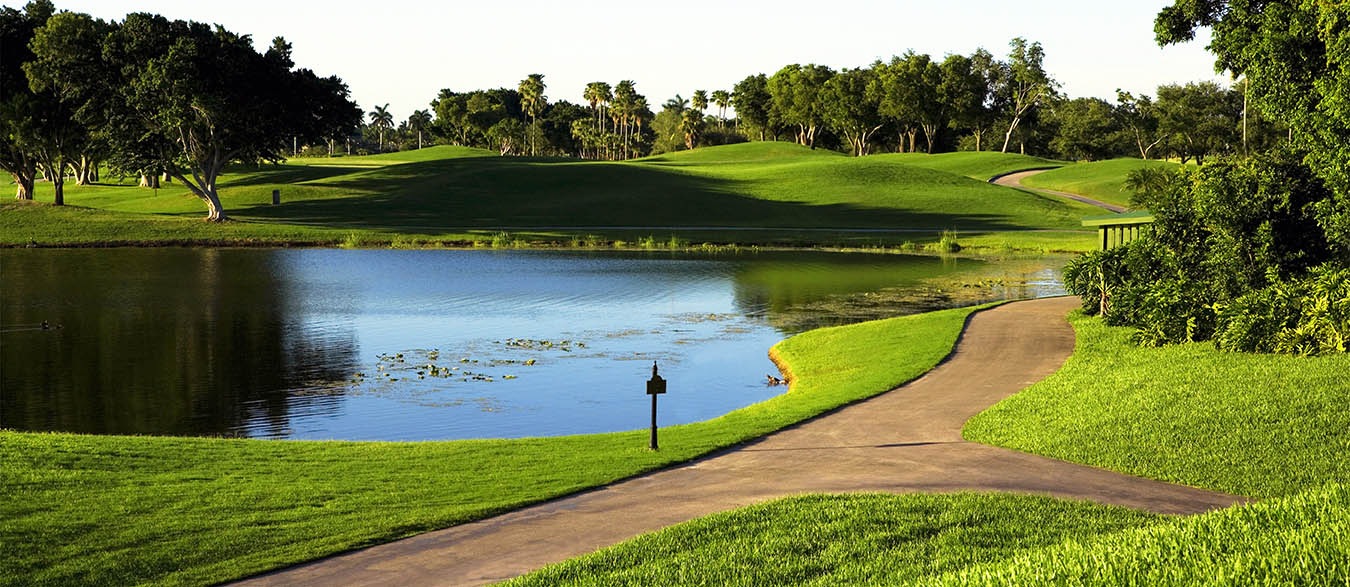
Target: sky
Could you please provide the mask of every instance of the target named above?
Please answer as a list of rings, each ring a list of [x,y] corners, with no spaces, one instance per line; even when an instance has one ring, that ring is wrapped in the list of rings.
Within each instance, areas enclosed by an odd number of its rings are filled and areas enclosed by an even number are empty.
[[[250,34],[261,51],[279,34],[292,43],[296,65],[343,78],[364,110],[386,103],[399,121],[416,109],[427,109],[442,87],[456,91],[515,86],[530,73],[544,73],[548,99],[579,102],[586,82],[631,79],[654,106],[678,93],[687,98],[697,89],[728,89],[749,74],[773,72],[790,63],[818,63],[837,68],[862,66],[912,50],[939,58],[949,53],[969,54],[981,46],[1000,57],[1007,56],[1009,39],[1020,36],[1044,45],[1046,67],[1068,96],[1115,99],[1116,88],[1153,95],[1158,85],[1227,78],[1215,74],[1204,33],[1187,45],[1159,48],[1153,40],[1152,19],[1169,0],[1106,2],[1099,0],[797,0],[696,3],[598,0],[551,1],[545,0],[360,0],[54,0],[58,8],[116,20],[133,11],[158,13],[170,18],[217,23],[236,33]]]

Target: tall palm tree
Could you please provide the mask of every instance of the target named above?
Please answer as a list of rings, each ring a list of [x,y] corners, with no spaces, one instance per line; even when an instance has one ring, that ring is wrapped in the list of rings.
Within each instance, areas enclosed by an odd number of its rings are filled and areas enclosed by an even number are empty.
[[[426,129],[430,127],[432,120],[431,114],[425,110],[417,110],[409,116],[407,123],[407,127],[417,133],[418,139],[418,149],[420,150],[423,146],[423,134]]]
[[[633,117],[636,128],[636,132],[639,138],[641,137],[642,126],[643,122],[650,114],[648,102],[645,96],[638,95],[634,101],[633,110]]]
[[[392,128],[394,119],[392,114],[388,110],[389,103],[382,106],[375,106],[374,110],[369,113],[372,125],[375,127],[379,135],[380,147],[382,153],[384,149],[384,133],[386,129]]]
[[[629,122],[637,95],[635,88],[635,83],[631,80],[622,80],[614,87],[614,104],[619,124],[618,129],[622,138],[623,151],[622,158],[628,159],[629,130]]]
[[[546,86],[543,80],[544,74],[531,74],[519,83],[518,90],[521,95],[521,104],[526,114],[530,117],[532,126],[537,125],[537,116],[547,105],[547,98],[544,94]],[[531,133],[531,156],[538,154],[534,138],[535,133]]]
[[[728,91],[722,90],[716,90],[711,94],[713,102],[719,109],[719,128],[724,128],[726,108],[731,104],[731,95]]]
[[[699,138],[702,133],[704,121],[702,113],[694,109],[687,110],[682,114],[679,127],[685,138],[687,148],[692,149],[696,147]]]
[[[692,97],[692,107],[701,114],[708,108],[708,94],[703,90],[696,90]]]

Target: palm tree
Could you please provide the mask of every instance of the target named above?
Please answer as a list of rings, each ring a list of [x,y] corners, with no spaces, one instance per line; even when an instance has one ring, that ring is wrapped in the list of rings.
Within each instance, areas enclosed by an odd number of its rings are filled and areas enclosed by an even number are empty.
[[[623,148],[623,158],[628,159],[629,129],[629,122],[637,95],[635,88],[635,83],[631,80],[622,80],[614,87],[614,102],[617,119],[620,123],[619,129],[621,136]]]
[[[392,128],[394,119],[392,114],[388,110],[389,103],[382,106],[375,106],[374,110],[368,114],[372,124],[375,127],[379,135],[380,147],[380,151],[383,152],[384,146],[384,133],[386,129]]]
[[[418,139],[418,149],[420,150],[423,145],[423,132],[432,124],[432,116],[427,110],[417,110],[407,119],[407,127],[417,133]]]
[[[543,74],[531,74],[519,83],[518,90],[521,95],[521,104],[525,112],[531,119],[531,126],[537,125],[537,116],[547,105],[547,98],[544,94],[546,86],[543,80]],[[537,155],[537,150],[534,139],[534,133],[531,133],[531,155]]]
[[[731,95],[728,91],[722,90],[717,90],[712,93],[713,102],[719,109],[719,128],[724,128],[726,108],[731,104]]]
[[[633,118],[635,123],[637,135],[641,138],[642,124],[645,118],[650,114],[647,100],[644,96],[638,95],[633,104]]]
[[[702,132],[704,123],[703,116],[699,111],[691,109],[683,112],[680,123],[680,131],[684,134],[687,148],[692,150],[696,146],[699,138]]]
[[[689,105],[689,101],[677,93],[673,98],[669,99],[664,105],[664,108],[676,111],[677,113],[682,114],[686,111]]]
[[[696,90],[692,97],[692,107],[695,109],[701,114],[708,108],[708,98],[707,93],[703,90]]]

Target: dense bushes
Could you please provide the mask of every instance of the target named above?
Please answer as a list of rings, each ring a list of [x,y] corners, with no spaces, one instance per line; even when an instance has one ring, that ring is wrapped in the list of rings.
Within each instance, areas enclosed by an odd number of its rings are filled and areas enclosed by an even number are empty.
[[[1350,245],[1333,229],[1336,215],[1345,213],[1332,194],[1293,151],[1280,151],[1246,158],[1221,160],[1192,171],[1146,170],[1130,178],[1136,206],[1150,208],[1156,219],[1147,237],[1115,249],[1087,255],[1071,262],[1064,271],[1067,289],[1083,298],[1085,312],[1103,315],[1108,324],[1136,326],[1136,342],[1147,345],[1214,339],[1223,348],[1243,351],[1312,354],[1346,351],[1350,330]]]

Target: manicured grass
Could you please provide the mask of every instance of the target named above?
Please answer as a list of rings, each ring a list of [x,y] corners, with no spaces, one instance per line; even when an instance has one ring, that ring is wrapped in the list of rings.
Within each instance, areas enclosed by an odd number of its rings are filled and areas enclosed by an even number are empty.
[[[875,395],[926,372],[949,353],[972,307],[808,332],[775,345],[773,352],[794,373],[791,392],[708,421],[663,429],[661,452],[646,450],[646,431],[554,438],[405,443],[306,442],[160,437],[125,437],[0,432],[0,554],[0,584],[194,584],[218,582],[475,519],[638,474],[749,440],[856,400]]]
[[[1064,166],[1066,162],[1012,153],[984,152],[963,152],[945,153],[930,155],[922,153],[890,154],[882,156],[907,165],[921,167],[967,177],[981,181],[987,181],[994,177],[1012,172],[1031,169]]]
[[[1131,194],[1124,186],[1129,173],[1137,169],[1153,167],[1176,168],[1181,164],[1166,161],[1134,159],[1126,158],[1069,165],[1026,178],[1022,183],[1029,187],[1048,189],[1081,195],[1101,201],[1129,208]]]
[[[1060,545],[1015,553],[1004,561],[974,566],[924,583],[932,585],[1161,585],[1343,585],[1350,583],[1350,486],[1333,484],[1292,496],[1105,535],[1095,538],[1070,537]]]
[[[1077,315],[1071,320],[1077,332],[1076,352],[1058,373],[1003,401],[968,422],[963,433],[968,439],[1157,479],[1255,497],[1284,496],[1331,481],[1350,480],[1350,378],[1350,355],[1307,357],[1220,352],[1209,342],[1143,349],[1129,343],[1131,329],[1105,327],[1100,320]]]
[[[8,205],[0,213],[0,244],[77,244],[102,242],[179,242],[194,235],[206,241],[275,242],[293,238],[305,244],[332,244],[353,232],[373,242],[399,238],[438,241],[463,240],[474,232],[542,232],[564,238],[595,233],[619,241],[621,231],[669,232],[688,242],[811,245],[849,245],[865,239],[896,245],[911,240],[920,241],[947,229],[980,234],[1008,234],[1007,242],[1020,242],[1016,235],[1028,229],[1081,230],[1078,218],[1094,213],[1093,208],[1055,198],[1008,189],[948,173],[898,163],[892,156],[852,158],[784,143],[750,143],[687,152],[627,163],[492,157],[479,150],[445,147],[360,158],[314,158],[301,165],[238,166],[221,179],[221,195],[227,214],[243,222],[204,229],[125,216],[110,220],[87,214],[50,213],[59,220],[46,223],[42,214],[29,210],[21,221]],[[66,203],[106,211],[196,219],[205,213],[202,204],[178,184],[167,184],[158,191],[127,185],[69,186]],[[272,189],[281,189],[282,204],[270,205]],[[37,199],[49,200],[48,185],[39,185]],[[121,224],[113,235],[103,221]],[[707,227],[727,229],[725,233],[710,235]],[[427,159],[398,163],[398,157]],[[745,233],[744,229],[761,229],[764,234]]]
[[[983,563],[998,561],[1033,548],[1054,545],[1068,538],[1086,539],[1096,534],[1159,523],[1162,517],[1120,508],[1038,497],[994,494],[908,495],[857,494],[838,496],[804,496],[771,502],[697,519],[531,573],[508,585],[813,585],[902,584]]]
[[[370,155],[358,155],[350,156],[340,155],[333,157],[300,157],[286,160],[287,165],[350,166],[380,166],[413,162],[473,157],[496,157],[498,153],[485,149],[447,145],[437,145],[412,150]]]

